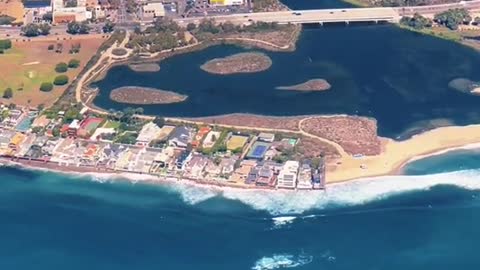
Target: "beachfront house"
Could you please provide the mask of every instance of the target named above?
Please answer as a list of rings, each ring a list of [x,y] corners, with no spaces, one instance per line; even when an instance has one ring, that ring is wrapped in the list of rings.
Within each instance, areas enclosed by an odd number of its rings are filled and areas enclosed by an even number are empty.
[[[293,189],[296,187],[298,170],[299,168],[299,162],[290,160],[286,161],[283,167],[278,176],[277,183],[277,188],[282,188]]]
[[[174,130],[170,135],[168,142],[170,147],[171,146],[181,148],[186,148],[188,145],[190,141],[191,135],[190,131],[187,127],[183,126],[179,126],[174,129]]]
[[[311,189],[313,188],[312,179],[312,169],[309,163],[307,162],[303,162],[299,170],[298,178],[297,189]]]
[[[160,133],[161,129],[159,126],[152,122],[149,122],[143,126],[136,140],[136,145],[144,146],[148,145],[151,141],[155,140]]]

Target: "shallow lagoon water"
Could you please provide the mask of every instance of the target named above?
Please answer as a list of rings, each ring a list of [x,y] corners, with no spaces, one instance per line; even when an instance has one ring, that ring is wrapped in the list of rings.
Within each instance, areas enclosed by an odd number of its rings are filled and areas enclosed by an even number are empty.
[[[115,67],[109,71],[105,79],[96,84],[100,89],[100,95],[93,101],[96,105],[105,108],[123,109],[128,105],[113,102],[109,98],[109,91],[121,86],[136,85],[174,91],[190,96],[185,102],[175,104],[143,106],[146,114],[194,117],[235,113],[250,113],[268,115],[345,114],[374,117],[378,122],[380,135],[394,138],[434,126],[431,121],[447,124],[461,125],[480,122],[480,98],[448,88],[448,84],[452,79],[462,77],[480,81],[480,54],[473,50],[455,43],[407,31],[388,25],[372,25],[367,26],[309,28],[304,30],[294,52],[266,52],[273,60],[273,66],[267,71],[250,74],[220,75],[209,74],[200,69],[200,65],[211,59],[249,50],[233,46],[216,46],[200,51],[177,56],[160,62],[161,70],[155,73],[137,73],[124,66]],[[276,90],[277,86],[297,84],[314,78],[325,78],[332,86],[331,90],[310,93]]]

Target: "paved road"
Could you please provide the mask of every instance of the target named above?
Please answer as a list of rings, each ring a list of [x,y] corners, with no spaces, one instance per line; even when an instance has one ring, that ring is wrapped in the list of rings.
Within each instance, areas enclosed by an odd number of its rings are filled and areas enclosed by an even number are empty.
[[[480,0],[475,0],[471,1],[462,1],[458,3],[437,5],[409,7],[389,8],[385,7],[359,8],[337,9],[301,10],[253,13],[248,13],[218,16],[208,16],[220,22],[230,21],[236,23],[246,23],[250,21],[259,21],[285,23],[309,23],[316,22],[320,23],[335,22],[375,21],[380,21],[397,22],[402,16],[411,15],[415,13],[419,13],[423,15],[431,15],[445,11],[454,8],[464,8],[471,11],[480,10]],[[198,23],[203,17],[197,17],[195,18],[190,18],[176,19],[180,24],[187,24],[191,22]]]

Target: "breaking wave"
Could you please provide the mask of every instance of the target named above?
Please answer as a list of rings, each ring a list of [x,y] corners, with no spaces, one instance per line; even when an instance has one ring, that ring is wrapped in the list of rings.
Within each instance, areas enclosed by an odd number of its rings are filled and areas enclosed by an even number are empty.
[[[230,188],[219,190],[215,188],[211,189],[207,187],[193,185],[189,188],[182,187],[174,188],[185,202],[195,204],[217,196],[221,196],[227,199],[239,201],[252,207],[257,210],[264,210],[275,216],[300,214],[313,209],[324,209],[330,206],[347,206],[364,204],[369,202],[381,200],[391,196],[413,191],[426,190],[439,185],[452,185],[471,190],[480,189],[480,170],[467,170],[447,173],[417,176],[386,176],[362,179],[329,185],[326,191],[297,191],[277,190],[273,191],[263,190],[245,190]],[[281,217],[273,220],[275,224],[281,226],[294,220],[292,217]]]
[[[275,254],[268,257],[263,257],[255,262],[254,266],[250,269],[255,270],[269,270],[285,268],[292,268],[302,266],[311,263],[313,260],[313,256],[308,255],[304,254],[301,254],[297,256],[288,254]]]

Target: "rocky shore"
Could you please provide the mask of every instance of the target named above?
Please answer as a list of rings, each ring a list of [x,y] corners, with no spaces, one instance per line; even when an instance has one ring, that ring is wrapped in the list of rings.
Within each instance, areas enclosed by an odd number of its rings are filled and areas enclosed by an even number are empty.
[[[156,89],[152,88],[132,86],[127,86],[114,89],[110,93],[110,99],[120,103],[133,104],[138,105],[161,104],[166,104],[182,102],[188,98],[187,96],[179,94],[174,92]]]
[[[303,91],[307,92],[314,91],[322,91],[327,90],[331,88],[331,86],[326,80],[322,79],[312,79],[302,83],[298,84],[289,86],[280,86],[275,88],[281,90],[299,91]]]
[[[205,71],[209,73],[224,75],[239,73],[251,73],[263,71],[268,69],[272,64],[272,60],[268,56],[263,53],[254,52],[250,53],[242,53],[236,54],[222,58],[216,58],[209,61],[202,65],[200,68]]]

